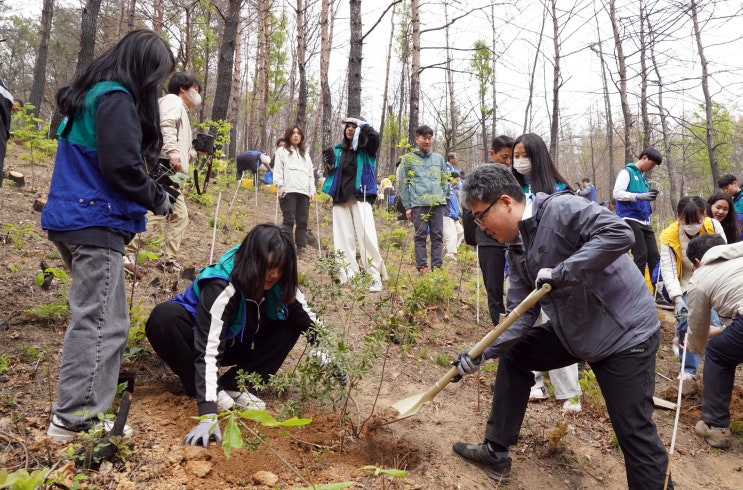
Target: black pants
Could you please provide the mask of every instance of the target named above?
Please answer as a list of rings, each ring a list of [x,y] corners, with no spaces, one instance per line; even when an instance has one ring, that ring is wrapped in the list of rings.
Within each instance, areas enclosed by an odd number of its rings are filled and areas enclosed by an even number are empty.
[[[287,228],[294,238],[297,249],[303,249],[307,244],[307,227],[309,212],[309,196],[299,193],[287,193],[280,200],[280,205],[283,216],[283,226]]]
[[[651,275],[660,260],[660,256],[657,246],[655,235],[650,225],[646,225],[634,220],[626,219],[625,222],[629,225],[633,232],[635,237],[635,242],[631,250],[634,262],[644,277],[646,264]]]
[[[629,489],[663,489],[667,465],[667,454],[652,417],[655,380],[655,358],[659,343],[660,334],[656,333],[650,339],[625,351],[614,354],[600,361],[589,363],[601,389],[614,430],[624,457]],[[569,353],[561,343],[549,323],[531,328],[522,340],[500,358],[493,394],[491,413],[486,426],[485,439],[507,447],[516,443],[526,410],[531,387],[535,381],[532,371],[546,371],[567,366],[581,360]]]
[[[498,325],[500,313],[505,313],[504,298],[504,285],[505,257],[506,247],[502,246],[478,246],[478,258],[488,299],[488,306],[490,315],[494,324]]]
[[[299,338],[300,332],[287,321],[264,321],[254,339],[246,339],[241,343],[239,337],[224,350],[218,365],[232,367],[219,378],[220,388],[236,391],[238,387],[236,377],[238,370],[258,373],[264,381],[277,372]],[[152,311],[145,327],[147,337],[154,350],[180,379],[188,396],[196,396],[195,379],[195,363],[197,356],[204,354],[194,350],[194,318],[182,305],[169,301],[157,305]]]

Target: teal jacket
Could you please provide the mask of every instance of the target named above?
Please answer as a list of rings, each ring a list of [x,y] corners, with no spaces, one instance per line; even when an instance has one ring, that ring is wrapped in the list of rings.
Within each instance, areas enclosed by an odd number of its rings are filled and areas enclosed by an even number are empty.
[[[448,194],[448,173],[444,159],[440,154],[432,152],[423,152],[419,150],[415,150],[402,156],[398,171],[398,180],[400,187],[400,193],[403,205],[406,210],[416,207],[445,205]]]

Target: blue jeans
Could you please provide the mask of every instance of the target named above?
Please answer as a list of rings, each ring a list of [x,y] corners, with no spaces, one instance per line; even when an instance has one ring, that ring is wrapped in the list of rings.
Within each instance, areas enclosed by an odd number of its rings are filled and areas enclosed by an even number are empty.
[[[120,365],[128,338],[129,325],[122,254],[112,249],[85,245],[55,242],[65,263],[71,271],[73,278],[68,299],[71,313],[71,320],[65,333],[62,358],[58,380],[58,399],[52,408],[53,413],[59,417],[67,428],[74,430],[86,429],[100,412],[106,412],[112,404],[116,391]]]
[[[710,340],[705,352],[706,356],[704,369],[703,384],[704,390],[703,394],[702,419],[711,427],[728,427],[730,423],[730,406],[736,368],[743,360],[743,318],[738,318],[721,333]]]
[[[699,363],[700,355],[687,351],[684,365],[679,368],[686,372],[696,375]],[[688,323],[687,316],[683,316],[677,319],[676,335],[679,339],[679,343],[683,344],[684,339],[682,337],[685,333],[688,327]],[[722,323],[718,313],[713,308],[711,311],[711,325],[717,327],[721,327]],[[680,349],[679,354],[679,360],[681,362],[683,353]],[[686,293],[682,296],[686,299]]]

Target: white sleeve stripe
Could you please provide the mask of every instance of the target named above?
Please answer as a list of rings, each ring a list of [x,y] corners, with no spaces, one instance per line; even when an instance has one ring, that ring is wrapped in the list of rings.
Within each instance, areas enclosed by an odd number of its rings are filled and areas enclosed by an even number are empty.
[[[211,321],[204,354],[205,370],[204,374],[205,386],[205,401],[216,403],[218,386],[218,370],[217,359],[219,352],[220,338],[225,326],[222,316],[227,305],[236,292],[234,285],[230,283],[219,295],[215,300],[211,307],[210,311]]]
[[[320,323],[315,313],[309,306],[306,301],[305,297],[299,288],[297,288],[295,293],[296,299],[300,304],[312,323]]]

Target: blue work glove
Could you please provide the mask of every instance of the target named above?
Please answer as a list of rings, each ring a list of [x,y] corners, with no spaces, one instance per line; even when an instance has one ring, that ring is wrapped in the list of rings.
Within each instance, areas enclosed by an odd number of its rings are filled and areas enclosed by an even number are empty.
[[[683,317],[688,316],[688,308],[686,302],[682,296],[677,296],[675,299],[675,303],[674,314],[677,320]],[[683,339],[680,335],[680,341],[683,342]]]
[[[483,361],[485,356],[481,355],[474,359],[469,354],[469,350],[466,350],[459,353],[454,359],[451,364],[456,366],[459,375],[451,379],[451,382],[459,382],[463,376],[475,373],[479,370],[480,365]]]
[[[194,429],[185,436],[184,440],[184,444],[193,445],[203,445],[203,447],[208,448],[210,440],[213,438],[217,445],[221,445],[222,438],[217,415],[215,414],[205,414]]]
[[[554,290],[555,286],[552,274],[552,268],[541,268],[538,272],[535,282],[536,289],[540,289],[543,284],[549,284]]]

